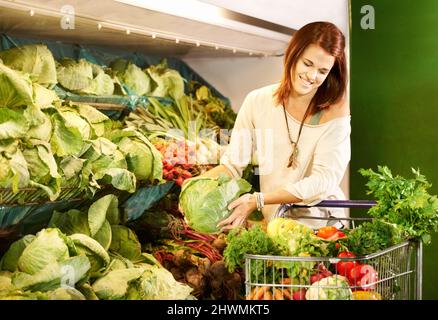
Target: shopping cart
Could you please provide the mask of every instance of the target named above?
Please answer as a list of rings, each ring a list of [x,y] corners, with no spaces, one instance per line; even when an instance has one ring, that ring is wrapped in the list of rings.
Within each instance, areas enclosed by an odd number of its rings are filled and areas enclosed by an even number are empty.
[[[289,299],[293,300],[316,299],[330,300],[339,299],[347,300],[356,299],[397,300],[422,300],[422,245],[421,241],[407,241],[368,255],[351,258],[300,256],[291,257],[287,256],[253,255],[246,254],[245,275],[246,295],[247,299],[254,300]],[[315,206],[320,207],[355,208],[368,208],[374,205],[373,201],[335,200],[326,200]],[[335,225],[339,228],[349,224],[354,228],[362,221],[371,221],[371,218],[352,218],[342,217],[314,218],[307,216],[295,217],[293,218],[318,219],[327,220],[327,225]],[[287,218],[291,208],[297,207],[294,205],[281,205],[274,216]],[[340,267],[340,263],[347,263],[356,268],[358,272],[346,274]]]

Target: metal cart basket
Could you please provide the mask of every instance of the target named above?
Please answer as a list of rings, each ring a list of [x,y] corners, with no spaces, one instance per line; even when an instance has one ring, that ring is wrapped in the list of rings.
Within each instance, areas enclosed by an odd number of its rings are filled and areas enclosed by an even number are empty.
[[[354,257],[328,257],[296,256],[246,255],[245,272],[246,298],[252,300],[269,300],[274,299],[285,300],[338,300],[366,299],[383,300],[420,300],[422,296],[422,245],[420,241],[407,241],[371,254]],[[352,201],[326,200],[316,206],[323,207],[366,208],[372,206],[376,202],[366,201]],[[367,218],[314,218],[327,220],[327,225],[335,225],[339,226],[350,224],[353,229],[360,221],[373,219]],[[274,217],[288,217],[289,209],[295,206],[287,204],[280,207]],[[339,264],[349,264],[350,268],[341,268]],[[351,273],[344,270],[356,268],[355,272]],[[309,219],[308,215],[300,218]]]

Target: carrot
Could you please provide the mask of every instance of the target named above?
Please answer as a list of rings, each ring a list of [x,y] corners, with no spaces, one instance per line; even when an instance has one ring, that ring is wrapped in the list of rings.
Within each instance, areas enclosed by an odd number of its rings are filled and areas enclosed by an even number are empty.
[[[256,293],[257,289],[258,288],[254,288],[252,291],[251,290],[249,294],[246,298],[246,300],[253,300],[254,297]]]
[[[264,292],[263,300],[273,300],[273,296],[270,290]]]
[[[262,299],[264,296],[265,290],[266,292],[267,287],[256,287],[256,290],[253,296],[253,300],[262,300]]]
[[[289,285],[292,284],[292,280],[289,278],[284,278],[281,282],[281,284]]]
[[[290,291],[288,290],[290,289],[284,289],[283,292],[283,296],[285,300],[292,300],[292,296]]]
[[[284,297],[280,289],[274,289],[274,299],[277,300],[284,300]]]

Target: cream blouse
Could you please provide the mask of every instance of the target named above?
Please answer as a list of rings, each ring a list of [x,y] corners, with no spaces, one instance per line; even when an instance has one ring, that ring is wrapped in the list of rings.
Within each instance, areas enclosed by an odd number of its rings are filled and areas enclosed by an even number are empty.
[[[336,118],[322,124],[314,125],[304,124],[298,146],[298,167],[288,169],[287,164],[292,148],[287,132],[287,128],[282,107],[274,102],[273,94],[279,84],[275,84],[252,91],[247,95],[239,112],[232,133],[230,143],[221,159],[221,163],[227,167],[235,177],[241,177],[244,169],[251,162],[259,166],[260,184],[261,192],[265,193],[283,189],[302,200],[299,204],[314,205],[325,199],[346,199],[339,186],[351,157],[350,142],[350,116]],[[305,215],[318,216],[326,216],[330,214],[337,217],[343,217],[347,215],[345,209],[327,209],[311,208],[309,209],[295,209],[290,212],[292,217]],[[287,113],[291,138],[296,141],[300,125],[299,121]],[[265,219],[269,221],[280,205],[267,205],[262,209]],[[310,219],[298,219],[310,226],[316,228],[326,225],[326,221]]]

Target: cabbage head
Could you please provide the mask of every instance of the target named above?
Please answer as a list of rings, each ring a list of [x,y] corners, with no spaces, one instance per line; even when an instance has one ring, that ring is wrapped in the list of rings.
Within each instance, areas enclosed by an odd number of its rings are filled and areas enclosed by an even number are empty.
[[[130,95],[144,95],[150,93],[151,87],[150,79],[148,75],[140,68],[133,63],[127,60],[122,59],[118,59],[113,61],[110,65],[110,67],[113,71],[114,75],[121,81],[129,92],[127,93]],[[125,91],[123,87],[121,92]]]
[[[3,107],[12,108],[25,105],[30,105],[34,103],[34,98],[32,82],[27,74],[23,74],[8,67],[2,63],[0,58],[0,108]]]
[[[339,275],[334,275],[322,279],[319,281],[313,283],[311,287],[307,290],[306,295],[306,300],[353,300],[353,296],[347,278]]]
[[[165,58],[160,64],[148,67],[147,71],[153,81],[153,89],[151,95],[159,97],[164,97],[171,96],[176,102],[184,96],[184,79],[177,70],[172,69],[168,68]]]
[[[179,198],[180,204],[183,209],[187,223],[191,227],[195,230],[201,232],[211,233],[220,232],[216,224],[228,217],[231,213],[227,208],[229,204],[243,194],[251,191],[251,186],[245,179],[235,179],[222,175],[216,179],[200,177],[191,179],[184,184]]]
[[[53,87],[57,82],[57,77],[55,61],[51,52],[45,45],[39,44],[33,44],[31,45],[26,45],[6,50],[0,52],[0,59],[3,60],[4,64],[15,70],[17,70],[29,74],[32,81],[44,86],[44,87],[49,88]]]
[[[116,252],[127,259],[134,260],[141,256],[141,245],[134,231],[125,226],[121,225],[111,225],[112,239],[110,247],[110,252]]]

